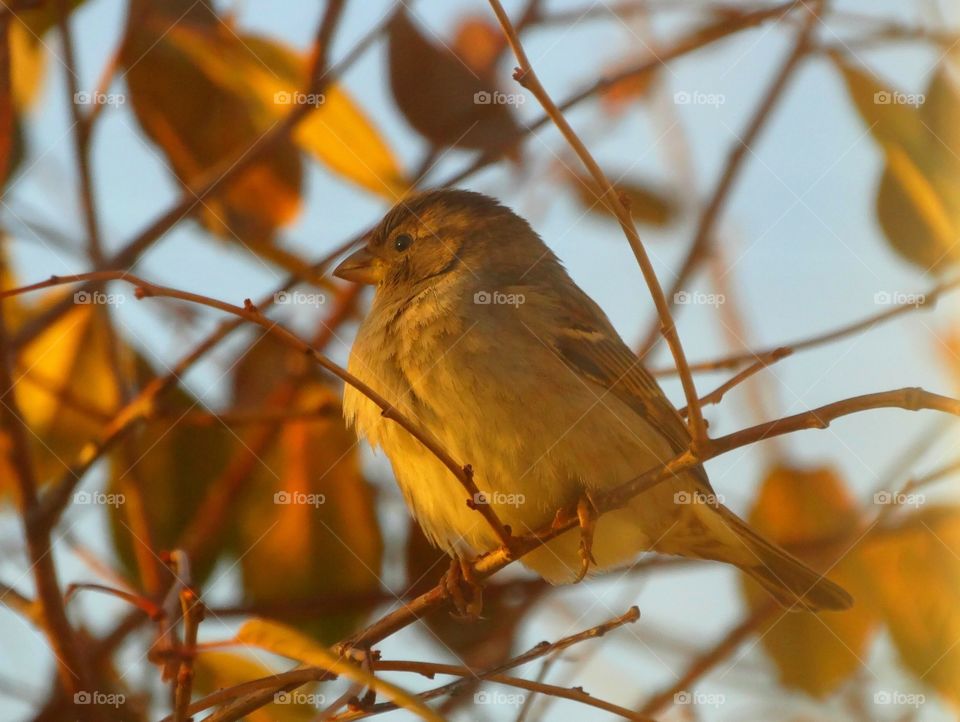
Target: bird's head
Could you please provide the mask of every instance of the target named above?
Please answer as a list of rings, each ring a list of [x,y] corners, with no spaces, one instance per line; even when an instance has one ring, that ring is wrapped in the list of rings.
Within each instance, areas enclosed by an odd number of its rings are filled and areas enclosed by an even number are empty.
[[[451,274],[470,274],[479,280],[489,278],[491,274],[508,281],[521,277],[541,261],[552,255],[526,221],[491,197],[475,192],[460,190],[436,190],[412,196],[398,203],[366,238],[365,245],[346,258],[334,271],[334,275],[346,280],[377,286],[379,293],[416,293],[438,283]]]

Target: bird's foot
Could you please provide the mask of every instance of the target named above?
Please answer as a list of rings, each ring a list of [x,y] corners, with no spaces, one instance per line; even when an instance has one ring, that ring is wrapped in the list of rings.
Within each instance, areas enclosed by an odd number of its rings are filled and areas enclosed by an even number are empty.
[[[442,583],[454,604],[456,612],[453,616],[464,621],[476,621],[480,618],[483,605],[482,592],[482,586],[469,562],[461,557],[455,556],[452,560],[449,568],[442,578]]]
[[[574,583],[580,583],[588,573],[590,564],[597,564],[592,552],[595,528],[598,515],[595,505],[589,495],[585,492],[577,502],[577,517],[580,530],[579,553],[581,565]]]

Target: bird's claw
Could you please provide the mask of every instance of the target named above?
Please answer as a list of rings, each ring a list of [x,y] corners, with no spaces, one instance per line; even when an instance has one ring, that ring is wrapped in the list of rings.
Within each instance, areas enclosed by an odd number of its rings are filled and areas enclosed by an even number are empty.
[[[595,528],[598,515],[594,504],[588,494],[584,493],[577,502],[577,517],[580,529],[579,554],[581,563],[579,571],[573,583],[579,583],[585,578],[589,570],[590,564],[597,564],[592,552]]]
[[[482,586],[474,573],[473,569],[469,562],[459,557],[454,557],[447,572],[443,576],[442,582],[456,609],[452,616],[463,621],[475,621],[480,619],[483,605],[482,592]]]

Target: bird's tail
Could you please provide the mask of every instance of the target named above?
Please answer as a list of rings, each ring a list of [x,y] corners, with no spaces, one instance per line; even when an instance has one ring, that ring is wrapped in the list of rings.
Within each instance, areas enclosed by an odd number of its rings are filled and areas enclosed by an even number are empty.
[[[788,552],[763,537],[732,512],[721,505],[719,509],[723,519],[756,556],[755,561],[737,565],[760,584],[782,605],[788,609],[811,610],[845,610],[853,604],[852,596],[841,587],[810,568]]]
[[[762,586],[786,609],[799,611],[842,610],[849,608],[853,603],[851,595],[842,588],[807,566],[782,548],[762,536],[731,511],[722,505],[707,507],[719,515],[727,533],[722,536],[729,538],[729,532],[736,536],[736,542],[730,541],[701,552],[701,556],[714,560],[732,563],[750,576]]]

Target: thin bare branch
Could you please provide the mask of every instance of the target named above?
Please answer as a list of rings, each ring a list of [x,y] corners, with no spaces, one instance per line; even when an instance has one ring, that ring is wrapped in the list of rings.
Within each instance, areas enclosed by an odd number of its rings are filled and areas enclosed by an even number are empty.
[[[614,212],[637,260],[660,319],[660,329],[671,350],[686,397],[692,445],[694,450],[708,438],[699,403],[696,388],[667,302],[652,264],[640,239],[629,210],[602,170],[561,112],[543,86],[535,72],[511,22],[499,0],[489,0],[520,66],[513,76],[519,83],[533,93],[605,195],[608,205]]]
[[[746,160],[761,131],[777,106],[802,60],[809,52],[811,35],[819,20],[820,2],[810,3],[797,3],[808,13],[791,51],[781,65],[742,135],[736,138],[720,177],[709,201],[702,211],[692,243],[667,295],[668,303],[672,306],[697,266],[709,255],[710,246],[715,234],[715,227],[729,198]],[[659,336],[658,324],[654,324],[638,351],[641,357],[646,356],[656,343]]]

